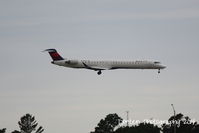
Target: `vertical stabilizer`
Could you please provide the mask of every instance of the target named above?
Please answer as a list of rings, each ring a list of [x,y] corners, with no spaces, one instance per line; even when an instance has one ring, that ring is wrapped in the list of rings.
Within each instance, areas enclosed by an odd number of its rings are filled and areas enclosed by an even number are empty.
[[[64,60],[64,58],[60,56],[58,52],[57,53],[56,49],[47,49],[43,51],[47,51],[50,55],[53,60],[53,61]]]

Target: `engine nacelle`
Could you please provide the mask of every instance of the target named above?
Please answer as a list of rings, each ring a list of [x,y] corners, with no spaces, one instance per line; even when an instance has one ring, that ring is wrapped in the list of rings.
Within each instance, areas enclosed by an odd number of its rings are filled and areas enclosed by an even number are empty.
[[[65,61],[65,64],[74,65],[78,64],[78,60],[69,60]]]

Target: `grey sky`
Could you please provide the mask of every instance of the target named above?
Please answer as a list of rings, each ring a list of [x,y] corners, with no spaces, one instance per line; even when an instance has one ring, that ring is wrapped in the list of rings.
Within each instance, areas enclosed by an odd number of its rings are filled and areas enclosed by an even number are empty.
[[[137,1],[127,0],[49,0],[32,1],[28,0],[0,0],[0,55],[1,59],[0,80],[1,83],[0,92],[0,128],[6,127],[10,131],[18,129],[17,122],[22,115],[29,113],[35,115],[40,125],[44,126],[46,132],[72,132],[76,133],[92,131],[102,117],[110,113],[118,113],[121,117],[125,118],[125,111],[130,110],[130,119],[136,119],[140,120],[152,118],[167,120],[172,114],[171,102],[175,105],[177,111],[196,119],[199,120],[199,107],[198,103],[199,63],[198,59],[199,39],[199,1],[193,0],[169,0],[165,1],[155,0],[141,0]],[[100,76],[96,75],[96,72],[85,70],[80,70],[58,67],[50,64],[51,59],[47,53],[40,52],[47,48],[56,48],[62,56],[70,58],[85,59],[116,60],[149,60],[160,61],[168,67],[159,74],[155,71],[141,70],[124,70],[106,71]]]

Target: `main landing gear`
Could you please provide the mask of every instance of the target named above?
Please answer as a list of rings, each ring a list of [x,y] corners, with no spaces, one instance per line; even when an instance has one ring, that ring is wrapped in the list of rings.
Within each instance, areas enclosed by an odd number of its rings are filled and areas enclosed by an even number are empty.
[[[158,69],[158,73],[160,73],[160,69]]]
[[[97,73],[98,75],[102,75],[100,74],[102,73],[100,69]]]

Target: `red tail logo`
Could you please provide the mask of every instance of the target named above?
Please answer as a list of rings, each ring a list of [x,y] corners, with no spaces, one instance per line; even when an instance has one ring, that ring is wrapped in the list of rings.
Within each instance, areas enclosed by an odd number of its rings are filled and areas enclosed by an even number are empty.
[[[61,57],[58,52],[54,49],[47,49],[44,51],[48,51],[50,55],[54,62],[55,61],[59,60],[63,60],[65,59]]]

